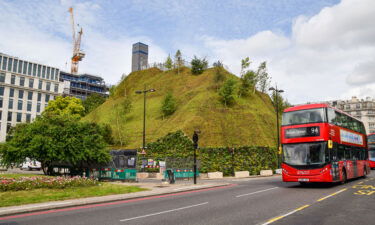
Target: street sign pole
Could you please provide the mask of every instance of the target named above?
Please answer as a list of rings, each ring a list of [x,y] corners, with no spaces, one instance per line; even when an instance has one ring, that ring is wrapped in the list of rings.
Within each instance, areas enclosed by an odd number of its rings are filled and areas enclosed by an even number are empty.
[[[196,156],[196,152],[198,148],[198,141],[199,139],[197,130],[196,132],[195,130],[193,135],[194,151],[194,169],[193,167],[194,175],[194,184],[197,184],[197,165]]]

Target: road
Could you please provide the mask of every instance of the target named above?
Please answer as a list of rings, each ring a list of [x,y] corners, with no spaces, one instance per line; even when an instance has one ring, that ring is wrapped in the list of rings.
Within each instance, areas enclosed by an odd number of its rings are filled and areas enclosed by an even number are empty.
[[[224,187],[214,188],[146,198],[71,208],[17,215],[5,218],[0,218],[0,224],[55,225],[77,224],[104,225],[119,224],[123,225],[168,224],[252,224],[260,225],[271,224],[277,225],[292,224],[325,224],[334,225],[359,224],[366,225],[375,224],[375,171],[365,179],[364,178],[353,180],[343,185],[316,185],[305,187],[301,186],[297,183],[283,183],[279,177],[231,180],[232,184]]]

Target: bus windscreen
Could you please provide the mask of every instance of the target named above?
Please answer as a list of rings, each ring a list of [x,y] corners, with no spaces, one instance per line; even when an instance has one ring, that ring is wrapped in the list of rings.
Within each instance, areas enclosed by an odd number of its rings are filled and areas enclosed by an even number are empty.
[[[325,153],[325,148],[326,144],[321,142],[319,143],[307,143],[289,144],[283,145],[284,161],[286,163],[290,165],[302,166],[303,165],[313,165],[322,164],[326,162]]]
[[[317,108],[315,109],[311,109],[295,111],[285,112],[283,114],[282,120],[282,124],[283,126],[288,125],[309,124],[307,123],[319,123],[324,122],[326,121],[325,112],[324,108]]]

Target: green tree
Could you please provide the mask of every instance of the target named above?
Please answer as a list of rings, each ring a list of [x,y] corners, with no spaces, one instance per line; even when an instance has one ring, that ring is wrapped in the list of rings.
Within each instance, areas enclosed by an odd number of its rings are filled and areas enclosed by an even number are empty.
[[[257,76],[255,72],[251,70],[248,70],[242,75],[241,80],[241,85],[240,85],[238,93],[239,97],[245,97],[249,95],[250,94],[250,90],[256,85],[256,76]]]
[[[221,102],[226,106],[230,106],[234,104],[235,102],[234,94],[236,86],[236,81],[233,79],[228,79],[219,90],[219,94],[221,98]]]
[[[201,59],[200,59],[195,56],[194,57],[191,62],[191,70],[192,74],[197,75],[202,74],[207,67],[208,67],[208,63],[206,59],[205,58]]]
[[[175,111],[176,111],[177,107],[176,101],[171,92],[168,92],[164,99],[163,98],[161,109],[163,116],[164,117],[172,115]]]
[[[224,67],[223,63],[219,60],[218,61],[213,63],[213,67],[218,67],[223,68]]]
[[[95,93],[90,95],[83,101],[83,105],[85,109],[85,114],[88,114],[99,106],[105,102],[106,98],[99,94]]]
[[[258,83],[257,81],[258,86],[258,90],[264,93],[266,93],[270,84],[271,81],[269,80],[271,79],[267,71],[267,69],[266,62],[262,62],[259,66],[257,72],[257,77]]]
[[[0,156],[3,164],[8,165],[22,163],[26,157],[41,162],[43,171],[50,176],[53,172],[51,166],[54,163],[61,163],[68,164],[76,168],[82,169],[84,164],[88,165],[108,162],[111,158],[106,148],[107,144],[105,136],[108,136],[108,128],[92,123],[86,122],[82,122],[73,117],[64,115],[54,115],[56,116],[39,117],[32,123],[18,124],[12,132],[11,139],[1,146],[0,151]]]
[[[114,130],[117,141],[116,143],[120,145],[121,147],[126,145],[127,144],[126,137],[126,129],[127,117],[128,115],[131,111],[132,107],[132,103],[131,99],[128,97],[122,101],[113,104],[112,116],[111,118],[113,119],[112,123],[115,128]]]
[[[243,74],[244,74],[245,70],[246,69],[250,66],[251,62],[249,58],[250,57],[246,57],[246,58],[241,60],[241,78]]]
[[[85,113],[85,109],[83,105],[81,100],[77,98],[68,96],[66,97],[58,96],[55,100],[49,101],[48,105],[42,114],[44,116],[71,116],[77,118],[81,118]]]
[[[171,58],[169,54],[164,64],[167,69],[170,70],[173,68],[173,63]]]
[[[215,69],[214,78],[213,78],[217,91],[218,91],[224,81],[225,81],[226,77],[224,73],[224,71],[223,67],[219,66],[216,66]]]
[[[291,106],[291,104],[286,100],[284,100],[280,93],[276,93],[275,91],[272,91],[271,95],[271,99],[275,110],[276,112],[276,105],[278,110],[279,115],[281,115],[284,110],[285,109]]]

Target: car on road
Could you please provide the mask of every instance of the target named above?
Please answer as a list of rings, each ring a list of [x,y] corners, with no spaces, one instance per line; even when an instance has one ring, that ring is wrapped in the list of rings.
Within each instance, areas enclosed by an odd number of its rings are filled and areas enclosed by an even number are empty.
[[[41,170],[41,163],[39,161],[28,159],[30,158],[26,158],[25,162],[22,163],[20,168],[23,170]]]

